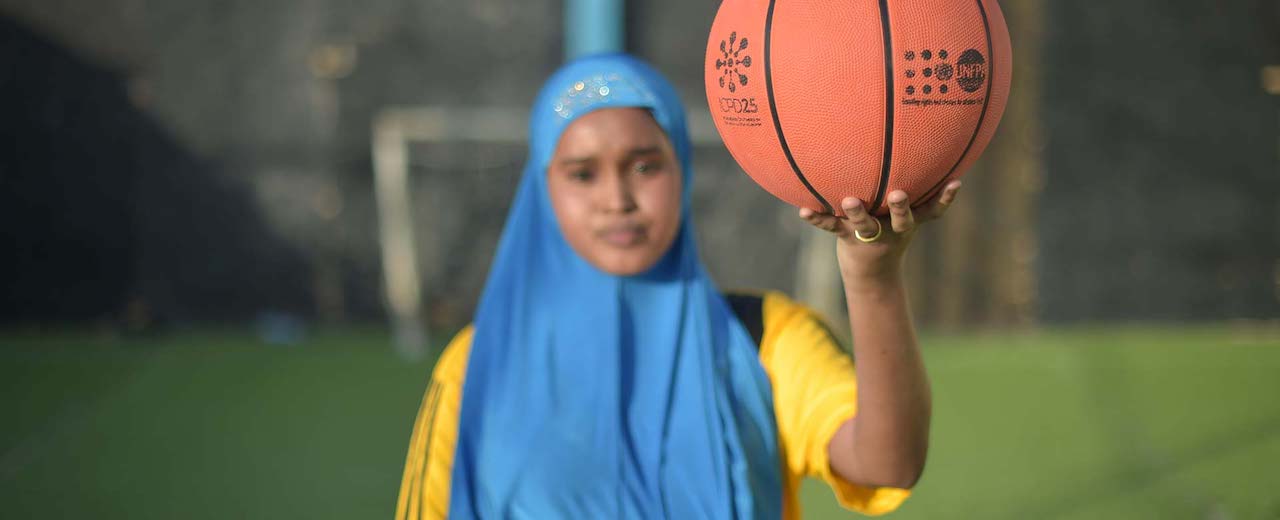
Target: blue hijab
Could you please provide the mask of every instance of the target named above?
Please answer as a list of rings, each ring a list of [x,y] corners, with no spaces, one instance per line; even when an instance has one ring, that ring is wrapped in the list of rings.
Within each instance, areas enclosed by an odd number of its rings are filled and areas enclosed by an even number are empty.
[[[451,489],[451,518],[779,518],[781,514],[781,466],[770,385],[752,340],[705,271],[694,245],[690,206],[692,179],[691,149],[683,109],[673,87],[651,67],[625,54],[586,57],[565,65],[547,81],[531,111],[529,155],[475,318],[475,331],[464,385]],[[547,190],[547,167],[563,129],[582,114],[605,107],[647,107],[671,141],[683,173],[682,219],[680,233],[667,253],[647,272],[627,278],[598,271],[573,251],[559,230]]]

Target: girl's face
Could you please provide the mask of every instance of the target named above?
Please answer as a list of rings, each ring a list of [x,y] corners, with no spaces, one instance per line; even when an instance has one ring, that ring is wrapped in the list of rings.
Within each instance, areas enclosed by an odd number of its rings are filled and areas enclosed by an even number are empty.
[[[666,135],[647,110],[640,108],[608,108],[593,111],[575,120],[563,131],[548,169],[549,195],[562,233],[575,252],[597,268],[610,274],[626,276],[642,273],[655,264],[672,244],[678,232],[681,218],[681,173],[679,162]]]

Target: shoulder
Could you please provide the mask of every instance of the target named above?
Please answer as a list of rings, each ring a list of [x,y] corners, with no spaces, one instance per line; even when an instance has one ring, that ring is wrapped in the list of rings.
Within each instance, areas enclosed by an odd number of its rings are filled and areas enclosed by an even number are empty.
[[[794,300],[784,293],[777,291],[743,290],[738,289],[724,292],[725,299],[733,311],[748,329],[762,349],[775,344],[779,338],[798,332],[819,336],[834,341],[834,337],[818,312],[807,306]]]
[[[781,291],[756,291],[756,289],[733,289],[724,292],[724,299],[741,321],[759,320],[763,324],[765,334],[804,324],[816,325],[826,329],[822,316],[808,306],[794,300]]]
[[[811,307],[792,299],[783,293],[774,291],[766,293],[763,304],[763,310],[765,329],[762,346],[774,346],[787,339],[802,338],[814,343],[830,344],[838,346],[838,341],[822,315]]]
[[[465,376],[467,363],[474,333],[474,325],[467,325],[454,336],[441,354],[433,370],[433,379],[441,383],[461,384]]]

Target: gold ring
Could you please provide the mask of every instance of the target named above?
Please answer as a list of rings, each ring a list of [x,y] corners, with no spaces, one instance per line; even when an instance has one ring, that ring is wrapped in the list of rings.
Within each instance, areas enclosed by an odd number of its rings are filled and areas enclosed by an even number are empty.
[[[877,230],[871,237],[865,237],[857,230],[855,230],[855,238],[864,243],[871,243],[876,241],[882,237],[883,227],[877,218],[872,217],[872,219],[877,225]]]

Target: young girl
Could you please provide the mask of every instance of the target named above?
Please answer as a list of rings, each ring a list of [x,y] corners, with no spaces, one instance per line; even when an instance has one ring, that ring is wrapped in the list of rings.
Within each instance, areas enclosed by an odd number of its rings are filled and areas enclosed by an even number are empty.
[[[650,67],[627,55],[592,56],[565,65],[547,81],[531,111],[529,157],[472,325],[455,336],[436,366],[413,431],[397,508],[397,518],[673,518],[678,519],[799,518],[797,488],[802,475],[824,479],[845,507],[871,515],[892,511],[906,498],[924,467],[930,412],[929,387],[909,316],[901,272],[902,256],[918,222],[939,216],[955,198],[958,181],[914,216],[902,191],[888,195],[891,217],[876,219],[853,197],[842,201],[847,219],[800,209],[801,218],[838,236],[837,251],[853,329],[858,372],[814,313],[779,294],[725,295],[710,280],[696,252],[691,221],[691,148],[682,107],[671,85]]]

